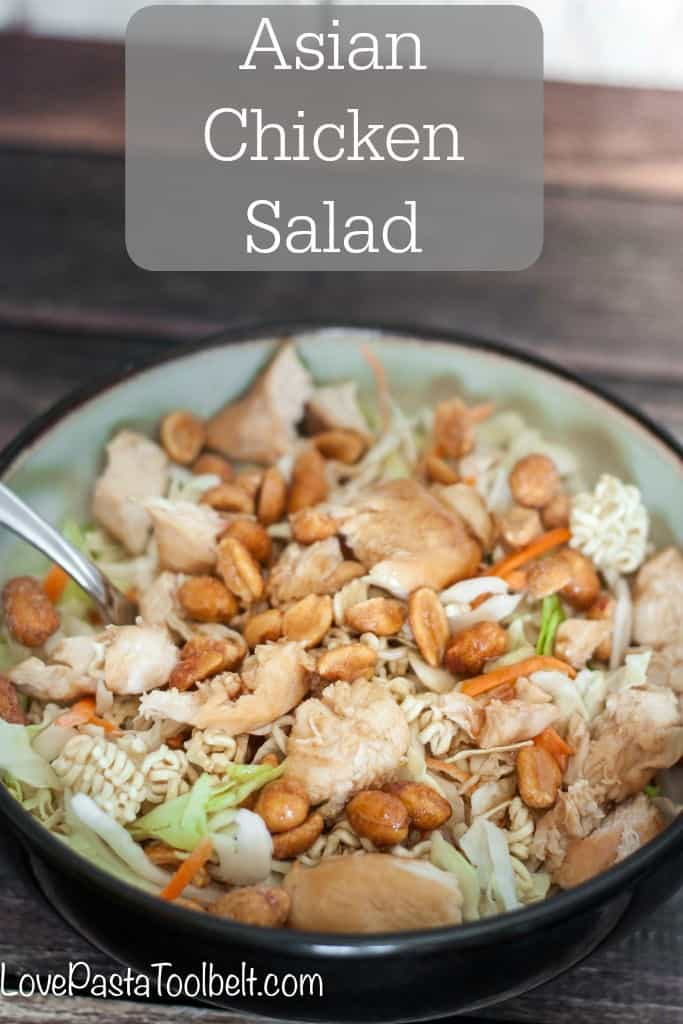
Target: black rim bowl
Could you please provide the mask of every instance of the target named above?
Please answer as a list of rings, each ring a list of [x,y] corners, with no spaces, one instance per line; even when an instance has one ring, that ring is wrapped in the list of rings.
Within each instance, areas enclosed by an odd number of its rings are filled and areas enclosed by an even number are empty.
[[[667,863],[677,861],[683,851],[683,817],[673,822],[655,839],[622,862],[572,890],[524,908],[468,924],[429,930],[367,935],[340,935],[259,928],[197,913],[163,901],[112,876],[66,847],[17,803],[4,786],[0,785],[0,811],[24,839],[27,846],[43,862],[106,891],[117,901],[133,903],[163,927],[192,933],[213,943],[251,947],[267,954],[285,953],[307,961],[381,959],[389,955],[417,957],[443,951],[459,951],[506,942],[558,925],[563,919],[595,909]],[[176,348],[169,354],[96,386],[78,390],[35,419],[0,453],[0,476],[4,475],[18,456],[68,413],[114,385],[164,363],[198,350],[269,336],[282,336],[329,327],[375,330],[389,335],[482,349],[539,368],[560,379],[570,381],[627,414],[683,461],[683,449],[676,440],[637,409],[548,361],[504,344],[458,333],[386,324],[298,322],[252,325],[231,329],[200,343]]]

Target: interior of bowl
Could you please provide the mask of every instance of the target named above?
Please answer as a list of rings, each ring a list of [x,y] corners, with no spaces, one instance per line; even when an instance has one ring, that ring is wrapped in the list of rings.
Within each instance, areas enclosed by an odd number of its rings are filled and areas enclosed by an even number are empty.
[[[654,543],[683,542],[683,527],[676,513],[683,501],[683,462],[675,448],[634,415],[589,390],[572,379],[493,348],[391,335],[374,330],[331,328],[306,331],[294,335],[300,354],[319,384],[354,378],[366,394],[373,391],[373,374],[362,349],[368,344],[375,350],[385,368],[391,392],[408,412],[457,392],[472,401],[494,400],[498,408],[513,407],[547,436],[573,449],[580,459],[583,477],[589,485],[605,470],[639,486],[651,511]],[[217,343],[140,372],[77,405],[28,443],[5,468],[4,480],[49,521],[59,526],[66,520],[88,521],[92,484],[101,466],[105,444],[120,427],[128,426],[154,434],[160,417],[170,409],[187,408],[206,418],[244,390],[284,335]],[[45,566],[42,557],[5,531],[0,536],[0,555],[5,579],[16,573],[38,572]]]
[[[605,469],[640,486],[652,515],[654,542],[658,545],[683,538],[683,526],[676,512],[683,500],[683,462],[673,450],[630,415],[572,381],[510,355],[451,342],[443,343],[389,335],[374,330],[331,328],[294,335],[300,352],[319,384],[353,377],[366,393],[373,389],[372,371],[361,349],[368,344],[376,348],[386,371],[392,394],[409,412],[455,391],[475,400],[494,400],[499,408],[514,407],[551,439],[561,440],[579,455],[587,484]],[[153,433],[161,416],[171,408],[188,408],[206,417],[243,391],[281,338],[270,337],[215,345],[140,372],[73,409],[20,453],[3,475],[6,482],[49,521],[58,525],[66,519],[88,520],[92,484],[103,460],[104,446],[115,431],[125,425]],[[45,564],[40,556],[6,532],[0,536],[0,551],[5,577],[17,571],[30,572]]]

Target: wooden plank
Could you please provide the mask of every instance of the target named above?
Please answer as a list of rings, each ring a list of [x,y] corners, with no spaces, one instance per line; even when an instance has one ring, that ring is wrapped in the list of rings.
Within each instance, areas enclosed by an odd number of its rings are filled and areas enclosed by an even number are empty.
[[[680,283],[683,266],[681,235],[683,204],[669,201],[650,202],[633,197],[549,190],[546,205],[546,234],[543,254],[534,266],[520,273],[407,274],[403,273],[218,274],[148,273],[131,264],[123,244],[123,165],[118,158],[0,151],[0,221],[0,259],[4,268],[0,318],[7,323],[104,334],[145,335],[171,341],[214,333],[218,325],[289,319],[404,321],[489,335],[547,354],[597,376],[608,374],[618,365],[620,375],[636,382],[643,376],[675,384],[683,373],[683,350],[680,343]]]
[[[683,112],[683,93],[671,90],[648,90],[550,82],[545,85],[546,183],[566,186],[597,187],[663,195],[683,195],[683,137],[676,129]],[[121,152],[124,138],[123,92],[124,61],[122,44],[63,39],[46,39],[11,33],[0,36],[0,63],[3,86],[0,90],[0,143],[104,152]]]

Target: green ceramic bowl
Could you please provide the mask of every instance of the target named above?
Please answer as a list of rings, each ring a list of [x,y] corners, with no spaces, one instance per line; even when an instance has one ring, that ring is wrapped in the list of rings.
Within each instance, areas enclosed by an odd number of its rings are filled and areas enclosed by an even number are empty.
[[[682,884],[679,867],[683,846],[683,823],[680,819],[645,848],[583,886],[523,910],[459,927],[383,936],[328,936],[254,928],[165,904],[112,878],[76,856],[26,814],[0,786],[0,814],[26,846],[39,885],[64,917],[101,948],[141,971],[152,961],[171,960],[179,973],[197,972],[202,961],[218,962],[227,970],[243,960],[262,972],[320,971],[326,986],[324,999],[217,998],[222,1007],[286,1019],[383,1021],[417,1020],[480,1007],[526,990],[561,973],[610,936],[624,932]],[[683,462],[678,445],[640,414],[587,387],[563,371],[500,346],[471,339],[418,340],[416,336],[364,328],[272,328],[223,338],[134,374],[86,398],[70,399],[32,425],[0,457],[0,472],[7,483],[52,523],[61,524],[67,518],[88,521],[90,493],[108,438],[124,424],[153,432],[162,413],[181,406],[206,417],[244,390],[282,337],[294,335],[304,359],[320,383],[353,377],[369,392],[373,381],[360,347],[370,343],[385,366],[392,390],[405,407],[414,408],[453,392],[518,408],[535,425],[579,454],[588,483],[606,469],[640,486],[652,513],[656,543],[682,539]],[[40,569],[45,563],[8,533],[0,536],[1,576]]]

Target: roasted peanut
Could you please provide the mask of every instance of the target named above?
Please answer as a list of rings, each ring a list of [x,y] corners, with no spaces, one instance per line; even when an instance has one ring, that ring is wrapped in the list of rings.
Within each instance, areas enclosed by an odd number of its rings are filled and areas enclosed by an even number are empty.
[[[442,458],[434,453],[429,453],[425,458],[424,463],[425,471],[428,479],[432,482],[448,486],[459,482],[459,474]]]
[[[569,567],[570,571],[570,576],[567,582],[560,590],[560,594],[572,607],[582,610],[589,608],[598,598],[600,591],[600,581],[592,561],[586,556],[572,548],[566,548],[561,553],[562,557]]]
[[[309,544],[332,537],[338,532],[339,522],[330,516],[311,508],[305,508],[293,515],[291,519],[291,526],[294,539],[301,544]]]
[[[513,550],[524,547],[542,533],[542,523],[538,510],[534,508],[528,508],[518,505],[514,505],[499,518],[500,537],[506,547]]]
[[[346,807],[346,815],[354,831],[360,836],[370,839],[376,846],[387,846],[399,844],[407,837],[410,825],[409,811],[404,804],[396,795],[380,790],[364,790],[353,797]]]
[[[338,461],[348,465],[356,463],[363,454],[366,448],[365,439],[356,430],[344,428],[337,428],[320,433],[313,438],[313,442],[318,451],[326,458]]]
[[[226,536],[218,544],[217,570],[228,588],[233,593],[246,605],[258,600],[264,595],[264,581],[257,563],[242,542],[234,537]]]
[[[328,485],[325,466],[325,460],[315,447],[310,447],[303,451],[297,458],[294,464],[288,502],[288,512],[292,514],[304,509],[315,505],[326,499],[328,492]]]
[[[541,516],[543,524],[546,529],[552,529],[568,526],[569,522],[571,506],[571,498],[565,493],[559,493],[542,509]]]
[[[327,593],[335,593],[352,580],[364,576],[366,571],[363,565],[357,562],[349,560],[344,560],[327,579],[326,584]]]
[[[27,724],[27,719],[19,700],[16,688],[12,682],[4,675],[0,674],[0,719],[12,724]]]
[[[568,560],[563,557],[563,551],[548,556],[531,565],[527,572],[527,585],[529,593],[536,600],[558,592],[568,583],[571,577],[571,568]]]
[[[283,475],[277,467],[271,467],[264,472],[256,507],[258,519],[265,525],[269,525],[283,518],[286,509],[287,499],[287,484]]]
[[[237,612],[237,601],[223,583],[214,577],[208,576],[194,576],[186,580],[178,590],[178,598],[182,607],[191,619],[206,622],[229,622]]]
[[[353,643],[344,645],[325,651],[318,660],[317,672],[324,679],[328,681],[344,680],[350,682],[358,678],[370,676],[377,662],[377,653],[364,643]]]
[[[250,648],[269,641],[277,641],[282,634],[282,613],[277,609],[270,609],[249,617],[244,626],[243,633],[245,641]]]
[[[436,667],[442,663],[449,636],[448,621],[443,607],[435,591],[427,587],[423,587],[416,590],[410,595],[408,603],[408,620],[420,654],[429,665]]]
[[[475,676],[481,673],[488,660],[502,656],[507,649],[507,635],[505,629],[496,622],[483,621],[466,628],[457,635],[446,651],[445,660],[446,668],[455,675]]]
[[[324,820],[320,812],[314,812],[300,825],[287,831],[273,836],[273,855],[276,860],[289,860],[310,848],[323,831],[324,825]]]
[[[189,465],[197,458],[206,441],[206,430],[202,421],[189,411],[180,410],[171,413],[164,417],[160,426],[160,438],[165,451],[172,460],[182,465]]]
[[[543,747],[535,745],[519,749],[516,764],[518,788],[521,798],[527,806],[536,809],[546,809],[554,806],[562,779],[562,772],[556,759]]]
[[[218,673],[233,669],[242,659],[245,653],[245,646],[235,641],[196,635],[189,640],[181,651],[180,658],[169,678],[169,687],[184,690]]]
[[[449,458],[460,458],[469,452],[474,447],[474,435],[471,415],[466,405],[458,397],[450,400],[443,401],[438,404],[435,411],[433,432],[434,442],[437,455]]]
[[[42,646],[52,634],[59,629],[60,622],[58,614],[44,591],[39,581],[31,577],[25,576],[12,578],[3,588],[2,599],[7,626],[13,638],[26,647],[35,648]]]
[[[306,647],[315,647],[320,643],[332,624],[333,616],[332,599],[328,596],[320,596],[311,594],[291,606],[283,613],[282,622],[282,628],[283,634],[287,639],[300,642]]]
[[[211,475],[218,476],[224,482],[229,482],[233,479],[234,473],[231,465],[226,459],[219,455],[208,453],[204,453],[198,457],[192,466],[192,472],[196,475]]]
[[[272,549],[272,541],[266,530],[260,523],[250,519],[236,519],[228,527],[224,535],[233,537],[240,541],[257,562],[264,564],[269,560]]]
[[[379,636],[391,636],[399,632],[405,620],[406,612],[403,604],[397,600],[380,597],[360,602],[347,609],[345,615],[345,622],[350,628],[359,633],[369,632]]]
[[[413,782],[399,782],[385,786],[385,791],[397,796],[407,809],[411,824],[416,828],[422,831],[431,831],[440,827],[451,817],[452,809],[448,801],[430,785]]]
[[[263,819],[269,831],[274,834],[285,832],[302,824],[308,816],[310,809],[310,801],[305,789],[299,782],[284,777],[276,780],[264,786],[259,793],[254,809],[257,814]]]
[[[281,927],[286,923],[291,903],[288,893],[281,887],[249,886],[235,888],[221,896],[208,907],[209,912],[217,916],[231,919],[245,924],[266,927]]]
[[[235,478],[235,483],[245,491],[254,502],[255,501],[263,480],[264,474],[263,470],[254,468],[252,469],[246,469],[239,472]]]
[[[218,511],[248,514],[252,514],[254,507],[253,500],[238,483],[224,482],[207,490],[201,497],[201,503],[208,505]]]
[[[548,456],[541,454],[529,454],[517,462],[509,474],[509,484],[511,492],[516,502],[525,507],[543,508],[555,497],[561,486],[560,476],[553,461]]]
[[[615,604],[615,600],[606,592],[600,594],[595,602],[586,612],[587,618],[592,619],[604,620],[610,623],[610,629],[613,623]],[[611,654],[612,645],[611,634],[595,649],[595,656],[597,660],[604,662],[609,662]]]

